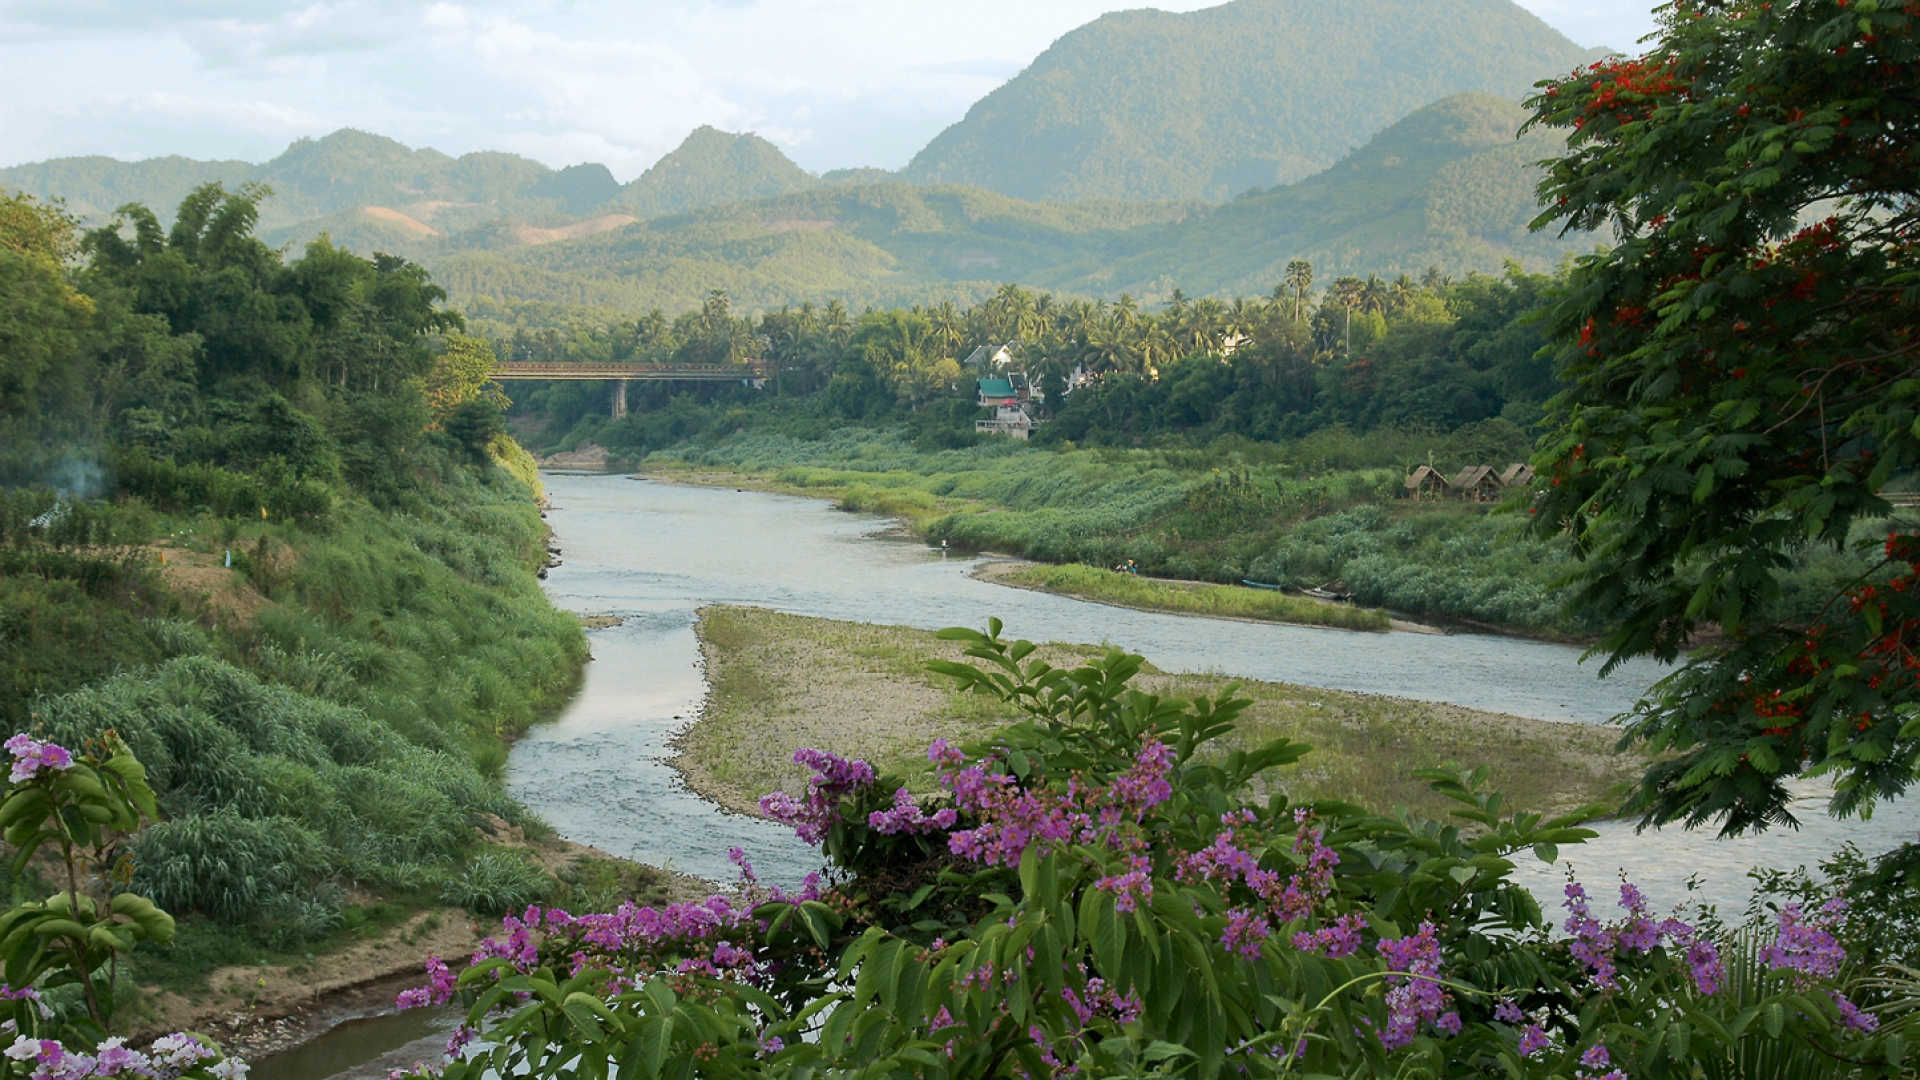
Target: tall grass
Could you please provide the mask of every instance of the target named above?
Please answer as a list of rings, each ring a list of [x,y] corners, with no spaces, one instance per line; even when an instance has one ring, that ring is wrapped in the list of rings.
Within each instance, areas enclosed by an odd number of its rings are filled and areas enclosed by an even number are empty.
[[[771,487],[830,498],[845,509],[899,516],[928,538],[971,550],[1002,552],[1050,563],[1105,567],[1131,560],[1149,574],[1227,585],[1250,579],[1297,588],[1342,582],[1360,603],[1426,618],[1465,620],[1541,634],[1578,634],[1592,629],[1563,611],[1555,580],[1572,565],[1562,541],[1521,538],[1516,517],[1491,516],[1485,506],[1416,504],[1397,498],[1402,468],[1381,466],[1445,439],[1393,431],[1360,436],[1343,429],[1327,429],[1287,445],[1224,438],[1206,447],[1044,449],[999,441],[947,450],[920,450],[901,432],[855,428],[808,440],[768,430],[749,430],[709,446],[686,447],[649,459],[649,467],[731,470],[759,477]],[[1102,590],[1114,602],[1162,606],[1179,600],[1120,593],[1121,583],[1081,576],[1076,587]]]

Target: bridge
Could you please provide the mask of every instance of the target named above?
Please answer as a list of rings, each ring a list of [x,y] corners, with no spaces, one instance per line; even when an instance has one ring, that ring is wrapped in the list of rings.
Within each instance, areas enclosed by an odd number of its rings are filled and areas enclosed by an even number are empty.
[[[739,364],[580,363],[552,362],[498,362],[491,373],[494,380],[511,380],[612,381],[611,414],[616,420],[626,414],[626,385],[631,381],[679,381],[742,382],[757,387],[777,370],[769,361],[754,360]]]

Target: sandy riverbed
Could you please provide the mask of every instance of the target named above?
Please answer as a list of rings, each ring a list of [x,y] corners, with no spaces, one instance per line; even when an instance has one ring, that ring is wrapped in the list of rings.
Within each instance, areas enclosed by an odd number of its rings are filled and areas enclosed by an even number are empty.
[[[959,694],[923,666],[931,657],[960,658],[960,648],[925,631],[789,615],[755,608],[713,607],[703,610],[698,629],[711,693],[698,719],[675,739],[676,763],[694,789],[734,811],[755,813],[758,796],[775,788],[801,792],[809,774],[790,760],[795,749],[814,747],[868,759],[882,772],[897,771],[915,788],[931,788],[923,748],[935,737],[958,740],[982,737],[1013,718],[1009,709],[989,697]],[[1389,810],[1402,805],[1432,815],[1448,805],[1409,775],[1415,769],[1452,763],[1488,766],[1490,786],[1507,793],[1511,806],[1558,813],[1603,800],[1640,771],[1637,760],[1612,753],[1616,732],[1589,725],[1545,722],[1448,705],[1206,675],[1171,675],[1148,669],[1135,681],[1138,688],[1162,695],[1216,695],[1234,682],[1251,702],[1234,737],[1243,746],[1285,736],[1317,747],[1300,763],[1276,771],[1273,781],[1297,799],[1342,798]],[[1054,645],[1038,654],[1056,664],[1071,664],[1100,654],[1092,647]]]

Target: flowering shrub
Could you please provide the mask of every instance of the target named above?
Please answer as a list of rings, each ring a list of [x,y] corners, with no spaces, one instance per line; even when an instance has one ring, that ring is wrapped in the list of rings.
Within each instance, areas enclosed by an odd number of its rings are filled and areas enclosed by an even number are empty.
[[[1120,653],[1070,671],[1031,658],[1031,644],[1002,641],[997,623],[986,633],[955,631],[975,663],[934,665],[964,686],[1022,706],[1027,718],[976,747],[930,746],[941,791],[918,799],[860,762],[804,751],[816,774],[806,796],[767,804],[828,855],[827,875],[793,896],[759,886],[741,856],[745,893],[659,909],[630,906],[599,916],[533,909],[508,920],[459,975],[435,959],[427,985],[401,995],[403,1006],[462,999],[469,1011],[447,1062],[401,1075],[692,1076],[906,1075],[964,1077],[1100,1075],[1485,1075],[1600,1078],[1722,1075],[1756,1044],[1818,1054],[1859,1076],[1897,1075],[1904,1045],[1874,1028],[1873,1008],[1850,997],[1820,914],[1782,913],[1762,964],[1732,968],[1706,931],[1655,912],[1635,886],[1621,885],[1621,915],[1604,923],[1577,882],[1568,884],[1563,937],[1511,874],[1516,857],[1557,858],[1557,845],[1587,838],[1577,819],[1509,813],[1469,775],[1422,774],[1459,806],[1449,824],[1374,814],[1339,803],[1292,806],[1283,795],[1248,801],[1252,778],[1307,751],[1292,742],[1226,750],[1220,741],[1245,703],[1232,697],[1168,702],[1127,687],[1141,660]]]
[[[84,1080],[96,1077],[133,1076],[163,1080],[237,1080],[248,1073],[244,1061],[226,1058],[215,1045],[186,1032],[163,1036],[141,1051],[110,1035],[114,1006],[114,969],[139,940],[166,942],[173,936],[174,920],[145,897],[116,889],[119,843],[158,813],[143,767],[111,730],[96,750],[77,756],[64,747],[19,732],[2,744],[12,757],[8,786],[0,796],[0,835],[15,851],[13,864],[16,875],[47,845],[57,846],[64,888],[45,900],[16,905],[0,914],[0,963],[4,963],[0,1003],[0,1080]],[[56,1008],[43,991],[78,986],[79,1007]]]

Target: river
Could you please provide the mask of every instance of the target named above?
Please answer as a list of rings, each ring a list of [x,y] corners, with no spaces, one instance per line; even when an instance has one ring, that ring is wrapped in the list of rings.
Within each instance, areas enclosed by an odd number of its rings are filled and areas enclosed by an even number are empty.
[[[1451,703],[1537,718],[1602,723],[1627,708],[1662,672],[1650,662],[1628,663],[1602,681],[1576,648],[1487,635],[1375,635],[1134,611],[980,582],[969,575],[977,561],[899,539],[885,519],[839,513],[821,500],[654,482],[610,475],[546,474],[553,527],[565,562],[550,572],[549,595],[563,610],[620,616],[621,624],[590,633],[593,656],[579,697],[556,722],[530,731],[514,748],[506,777],[510,791],[566,837],[613,853],[726,883],[734,879],[727,848],[745,848],[763,880],[790,885],[818,865],[817,855],[786,830],[759,819],[727,813],[691,792],[668,763],[670,737],[698,713],[705,691],[693,625],[697,609],[710,604],[755,604],[797,614],[929,628],[1003,620],[1010,637],[1117,645],[1172,671],[1206,672]],[[1600,823],[1597,841],[1560,849],[1560,865],[1524,862],[1519,877],[1552,906],[1569,865],[1589,884],[1604,884],[1624,868],[1660,907],[1692,897],[1737,909],[1749,895],[1748,866],[1811,864],[1849,839],[1870,853],[1888,849],[1920,831],[1920,799],[1893,804],[1867,822],[1828,819],[1820,789],[1809,784],[1799,808],[1804,828],[1731,842],[1675,829],[1640,835],[1623,823]],[[301,1075],[354,1080],[386,1074],[365,1064],[345,1071],[310,1070]],[[430,1057],[435,1035],[384,1054]]]

